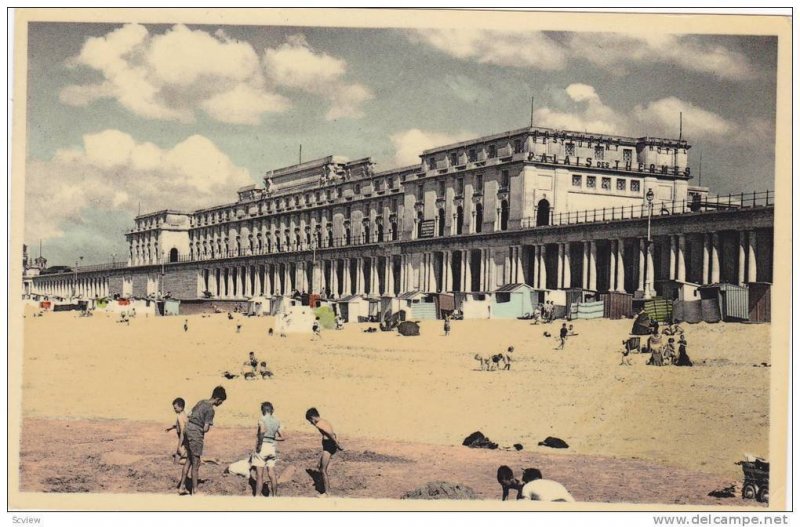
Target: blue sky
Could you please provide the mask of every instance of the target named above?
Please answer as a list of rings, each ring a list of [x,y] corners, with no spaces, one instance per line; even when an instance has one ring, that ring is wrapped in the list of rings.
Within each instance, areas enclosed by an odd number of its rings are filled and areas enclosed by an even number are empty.
[[[234,200],[237,187],[259,180],[266,170],[296,163],[301,142],[304,160],[336,153],[353,158],[372,156],[379,170],[412,163],[422,148],[524,126],[530,122],[530,99],[533,95],[536,125],[610,133],[678,137],[678,112],[684,113],[684,137],[693,145],[689,163],[697,176],[701,151],[703,184],[720,193],[774,189],[774,142],[777,38],[771,37],[460,30],[412,30],[248,26],[202,26],[39,23],[29,25],[26,243],[35,247],[41,238],[50,264],[69,263],[81,254],[88,263],[124,258],[128,250],[123,235],[140,206],[143,212],[170,207],[187,209]]]

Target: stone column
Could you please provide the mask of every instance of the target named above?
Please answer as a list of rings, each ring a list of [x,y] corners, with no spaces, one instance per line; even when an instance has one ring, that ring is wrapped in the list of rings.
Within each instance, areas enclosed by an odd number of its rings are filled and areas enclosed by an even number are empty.
[[[709,268],[710,264],[710,235],[706,232],[703,236],[703,269],[702,284],[709,284],[710,270]]]
[[[680,234],[676,236],[678,240],[677,255],[677,281],[686,281],[686,271],[685,248],[685,234]]]
[[[584,289],[589,289],[589,241],[581,241],[582,255],[582,274],[581,287]]]
[[[380,295],[379,287],[380,283],[379,276],[379,261],[378,257],[372,257],[370,260],[370,270],[371,278],[370,293],[375,296]]]
[[[522,256],[523,250],[522,246],[516,246],[516,257],[514,267],[514,276],[513,283],[524,283],[523,260]]]
[[[539,245],[533,245],[533,255],[532,270],[533,278],[532,282],[534,288],[540,288],[539,281],[539,274],[541,253],[541,249]]]
[[[717,232],[712,233],[711,258],[711,283],[719,283],[720,277],[719,243],[719,237]]]
[[[444,258],[443,269],[444,279],[443,292],[448,292],[453,290],[453,283],[452,260],[452,251],[444,251]]]
[[[547,265],[546,258],[547,246],[543,244],[540,248],[540,272],[539,270],[540,278],[540,289],[547,289]]]
[[[670,242],[669,265],[669,280],[676,280],[676,258],[677,246],[676,237],[670,234],[669,238]]]
[[[571,287],[571,272],[570,249],[570,243],[566,241],[563,245],[563,286],[565,289]]]
[[[742,286],[745,282],[746,256],[746,236],[745,231],[739,231],[738,256],[738,284]]]
[[[638,290],[644,292],[645,290],[645,283],[646,247],[647,241],[642,237],[639,241],[639,267],[638,286]]]
[[[464,284],[462,288],[464,292],[471,292],[472,288],[471,263],[471,252],[472,251],[468,250],[463,251],[463,256],[465,264],[464,267],[463,280]]]
[[[254,273],[253,279],[254,285],[253,296],[263,296],[262,282],[261,275],[261,271],[263,266],[258,265],[253,268],[253,275]]]
[[[608,291],[615,291],[616,289],[615,284],[617,276],[617,269],[616,262],[618,253],[616,248],[617,242],[616,240],[609,240],[609,278]]]
[[[352,290],[351,283],[352,279],[351,270],[351,263],[350,258],[345,258],[343,261],[343,290],[342,295],[347,296],[352,294]]]
[[[757,281],[757,265],[756,250],[757,244],[756,231],[753,230],[748,232],[748,255],[747,276],[748,282],[753,282]]]
[[[557,274],[556,288],[563,288],[564,266],[564,244],[559,242],[558,247]]]
[[[616,280],[617,284],[616,291],[623,293],[625,292],[625,276],[624,253],[624,240],[620,238],[617,242],[617,271]]]

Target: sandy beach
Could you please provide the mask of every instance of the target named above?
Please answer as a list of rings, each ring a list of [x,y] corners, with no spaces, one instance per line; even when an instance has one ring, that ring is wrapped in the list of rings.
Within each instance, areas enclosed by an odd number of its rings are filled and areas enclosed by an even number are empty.
[[[29,310],[25,319],[22,410],[23,414],[22,474],[30,474],[25,453],[37,448],[29,430],[55,419],[71,419],[77,427],[102,426],[95,437],[124,429],[126,436],[153,435],[158,423],[168,426],[175,419],[169,402],[181,395],[190,407],[219,383],[226,387],[229,399],[217,410],[218,436],[209,435],[208,450],[228,462],[251,447],[260,401],[271,400],[287,432],[312,446],[314,430],[304,421],[304,410],[315,405],[334,425],[343,445],[358,444],[358,451],[392,455],[396,445],[413,445],[422,458],[426,447],[436,456],[459,452],[489,459],[481,472],[488,488],[475,481],[475,475],[454,473],[449,481],[472,481],[483,498],[493,498],[493,472],[500,463],[572,464],[591,459],[645,466],[694,475],[703,484],[663,497],[673,504],[678,493],[686,503],[707,503],[712,484],[741,481],[741,469],[734,464],[745,452],[768,457],[769,367],[769,325],[723,324],[686,325],[687,347],[695,368],[645,367],[646,355],[632,355],[633,367],[618,366],[620,342],[628,335],[632,321],[573,321],[577,335],[570,338],[564,351],[555,351],[557,341],[542,333],[556,334],[560,324],[538,325],[516,320],[455,321],[450,336],[444,337],[441,321],[423,321],[420,337],[404,337],[394,333],[361,333],[370,324],[350,324],[342,331],[324,331],[321,341],[307,335],[267,336],[274,320],[269,317],[228,319],[223,315],[134,319],[129,326],[103,314],[81,319],[72,313],[50,313],[34,318]],[[225,369],[237,373],[250,350],[268,363],[276,376],[264,382],[222,378]],[[478,429],[502,446],[522,443],[524,451],[477,452],[459,446],[465,436]],[[510,345],[515,347],[511,371],[480,371],[473,355],[498,353]],[[621,501],[623,497],[593,490],[586,480],[573,475],[571,481],[581,499],[592,501]],[[423,483],[442,475],[422,464],[413,468],[413,480]],[[548,435],[564,439],[571,448],[557,451],[536,445]],[[38,480],[22,477],[23,489],[43,490]],[[162,445],[148,442],[148,455],[158,455]],[[371,497],[396,497],[401,488],[392,488],[388,495],[365,493]],[[118,488],[94,488],[90,491],[126,492],[124,484]],[[169,487],[155,485],[149,492],[169,492]],[[755,505],[736,498],[735,505]],[[643,481],[653,475],[641,469]],[[162,441],[168,450],[172,435]],[[188,317],[189,332],[182,330]]]

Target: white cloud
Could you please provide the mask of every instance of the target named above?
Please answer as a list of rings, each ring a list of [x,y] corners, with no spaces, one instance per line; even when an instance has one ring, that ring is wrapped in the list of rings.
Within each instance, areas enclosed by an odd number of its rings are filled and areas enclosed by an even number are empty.
[[[411,30],[407,34],[412,41],[423,42],[458,59],[475,61],[481,63],[522,68],[533,68],[545,70],[558,70],[564,67],[565,54],[563,48],[556,42],[541,32],[535,31],[471,29],[425,29]]]
[[[26,239],[49,239],[61,237],[71,224],[82,224],[89,209],[105,211],[109,214],[136,213],[139,199],[148,211],[169,208],[192,210],[217,203],[234,189],[252,182],[247,170],[237,166],[206,137],[195,135],[168,149],[163,149],[151,143],[139,143],[126,133],[116,130],[106,130],[99,133],[84,135],[82,147],[58,150],[50,161],[32,161],[28,164],[26,182],[26,202],[33,205],[26,208]],[[104,225],[96,225],[98,237],[107,236],[102,230]]]
[[[669,97],[637,105],[630,111],[617,111],[605,104],[592,86],[584,84],[571,84],[564,90],[569,98],[576,106],[570,109],[539,108],[534,113],[535,125],[566,130],[637,136],[646,135],[668,137],[678,137],[680,113],[683,112],[683,125],[684,137],[697,140],[745,142],[744,135],[739,131],[744,128],[763,131],[769,129],[769,125],[764,123],[754,123],[750,126],[740,125],[717,114],[675,97]]]
[[[102,75],[102,81],[65,86],[59,98],[65,105],[86,106],[99,99],[113,99],[133,114],[150,119],[192,122],[201,108],[214,119],[227,123],[258,124],[263,114],[284,111],[291,105],[286,98],[268,91],[258,55],[249,43],[232,40],[220,31],[213,35],[200,30],[191,30],[179,24],[160,35],[151,35],[145,27],[137,24],[128,24],[103,36],[87,39],[78,55],[68,61],[68,66],[94,69]]]
[[[743,53],[720,44],[711,37],[649,33],[608,33],[574,32],[558,39],[540,31],[471,29],[423,29],[407,31],[406,35],[411,41],[426,44],[458,59],[502,66],[550,71],[566,69],[567,64],[586,61],[602,69],[622,75],[627,74],[633,65],[670,64],[691,71],[709,74],[728,80],[746,80],[756,77],[756,69]]]
[[[607,70],[623,75],[629,71],[631,66],[652,63],[672,64],[687,70],[714,75],[720,79],[735,80],[744,80],[753,78],[755,74],[754,68],[742,53],[699,37],[649,33],[589,33],[577,32],[572,34],[567,43],[571,57],[586,60]]]
[[[322,97],[328,100],[331,105],[326,115],[326,119],[333,120],[343,117],[357,118],[363,116],[361,105],[375,96],[365,85],[357,83],[349,83],[344,80],[348,66],[345,61],[322,52],[315,51],[309,44],[303,35],[298,34],[287,38],[287,42],[275,48],[267,48],[264,53],[264,65],[268,77],[278,86],[301,91]]]
[[[394,162],[396,166],[406,166],[420,163],[420,155],[423,150],[465,140],[471,138],[478,137],[473,132],[462,131],[455,134],[450,134],[438,132],[426,131],[415,128],[398,132],[389,137],[395,149]]]

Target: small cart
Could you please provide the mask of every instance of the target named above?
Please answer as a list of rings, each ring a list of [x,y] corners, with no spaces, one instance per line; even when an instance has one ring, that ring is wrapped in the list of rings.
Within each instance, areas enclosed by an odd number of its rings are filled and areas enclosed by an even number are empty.
[[[769,463],[762,459],[757,458],[753,461],[742,461],[738,462],[742,467],[744,475],[744,481],[742,489],[742,499],[755,499],[760,502],[767,503],[769,499]]]

